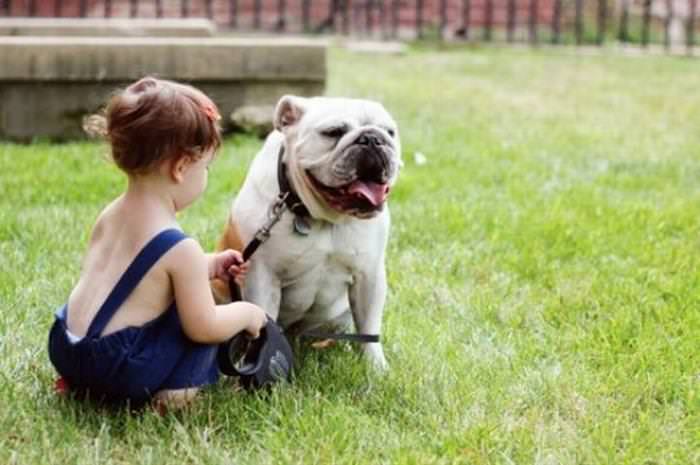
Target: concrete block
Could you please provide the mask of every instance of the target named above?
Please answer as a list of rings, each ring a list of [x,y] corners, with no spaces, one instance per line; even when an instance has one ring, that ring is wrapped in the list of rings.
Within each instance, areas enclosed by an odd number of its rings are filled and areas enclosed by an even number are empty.
[[[274,105],[247,105],[237,109],[231,114],[230,119],[234,129],[243,132],[250,133],[262,138],[266,137],[273,130],[273,118],[275,107]]]
[[[288,93],[309,96],[323,94],[326,76],[326,42],[317,40],[284,38],[147,38],[23,37],[0,37],[0,138],[25,141],[38,137],[63,140],[84,137],[81,127],[82,117],[98,110],[112,92],[146,75],[151,75],[192,84],[211,96],[225,116],[244,105],[274,105],[281,96]]]

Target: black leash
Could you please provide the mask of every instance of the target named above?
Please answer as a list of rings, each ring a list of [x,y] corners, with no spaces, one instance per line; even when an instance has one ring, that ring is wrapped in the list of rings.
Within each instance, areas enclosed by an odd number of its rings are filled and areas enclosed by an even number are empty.
[[[242,253],[243,262],[247,262],[250,258],[261,245],[269,239],[271,228],[280,220],[282,215],[287,208],[285,203],[288,193],[280,193],[276,201],[272,206],[270,210],[270,217],[266,223],[256,232],[253,239],[247,244]],[[242,297],[240,288],[234,279],[229,279],[229,289],[231,294],[232,302],[241,301]]]
[[[242,253],[243,262],[248,261],[258,248],[269,239],[271,230],[280,220],[284,211],[288,209],[299,217],[310,217],[310,213],[297,194],[293,192],[286,175],[283,161],[284,145],[279,150],[277,167],[278,171],[278,182],[280,190],[277,199],[271,208],[268,220],[256,233],[251,241],[247,244]],[[303,337],[322,339],[344,340],[365,343],[380,343],[380,336],[375,334],[328,333],[316,331],[306,331],[299,334]],[[240,288],[234,279],[229,279],[229,286],[232,302],[242,301],[242,294]]]

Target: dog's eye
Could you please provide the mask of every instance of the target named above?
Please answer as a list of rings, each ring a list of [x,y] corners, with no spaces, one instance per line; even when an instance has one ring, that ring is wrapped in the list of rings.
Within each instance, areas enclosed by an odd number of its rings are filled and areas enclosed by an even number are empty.
[[[387,133],[393,138],[395,135],[395,131],[392,129],[387,129]]]
[[[344,126],[337,126],[339,127],[334,127],[321,131],[322,135],[329,138],[338,139],[347,133],[348,129]]]

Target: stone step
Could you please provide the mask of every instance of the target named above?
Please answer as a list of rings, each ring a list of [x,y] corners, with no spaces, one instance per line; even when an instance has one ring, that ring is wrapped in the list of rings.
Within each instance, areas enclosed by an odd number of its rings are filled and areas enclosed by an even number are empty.
[[[33,37],[9,36],[0,38],[0,138],[24,141],[37,137],[66,140],[82,137],[82,117],[98,110],[112,92],[146,75],[190,83],[210,95],[225,116],[244,105],[273,105],[284,93],[308,96],[323,94],[326,80],[326,41],[301,38],[173,38],[151,37],[147,38],[87,37]]]

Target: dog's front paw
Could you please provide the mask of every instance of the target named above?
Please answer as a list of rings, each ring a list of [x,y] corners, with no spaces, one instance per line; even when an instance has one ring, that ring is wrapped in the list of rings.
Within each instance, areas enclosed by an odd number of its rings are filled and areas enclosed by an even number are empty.
[[[365,355],[367,361],[371,368],[376,371],[381,373],[387,371],[389,367],[385,357],[383,351],[381,344],[375,343],[364,344],[363,348]]]

